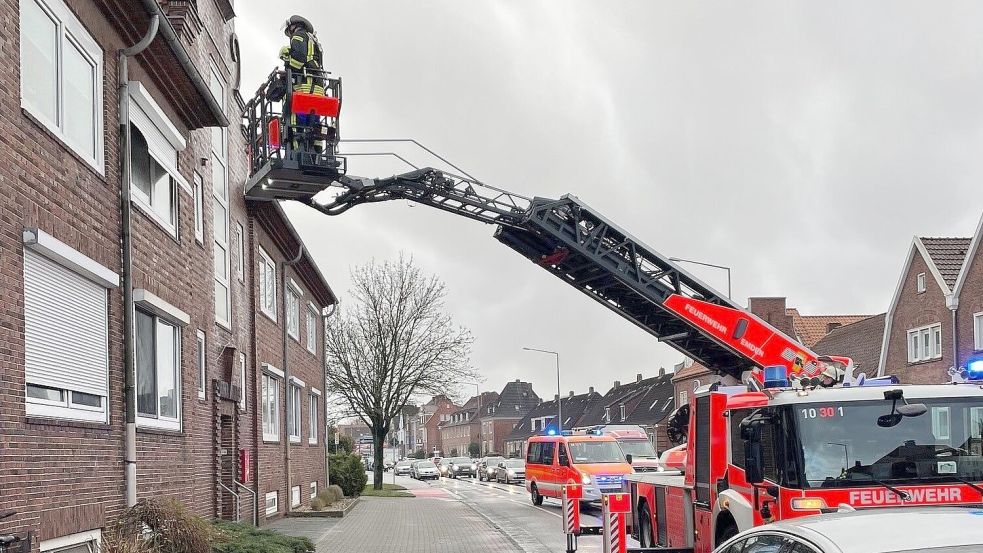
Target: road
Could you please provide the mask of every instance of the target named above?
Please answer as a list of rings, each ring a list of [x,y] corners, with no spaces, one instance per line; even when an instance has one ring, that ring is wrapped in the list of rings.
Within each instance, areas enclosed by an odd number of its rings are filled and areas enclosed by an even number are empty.
[[[562,532],[560,501],[547,498],[542,506],[534,507],[523,485],[509,485],[490,482],[480,482],[476,479],[462,478],[458,479],[443,479],[429,484],[429,488],[444,490],[454,499],[464,504],[510,538],[516,546],[527,553],[564,553],[566,549],[565,536]],[[578,552],[601,552],[601,537],[597,535],[584,535],[578,539]],[[582,512],[582,524],[599,526],[599,510],[590,508]],[[420,489],[423,484],[408,479],[412,484],[403,483],[404,478],[397,478],[397,484]],[[629,539],[629,546],[637,546],[637,542]],[[386,481],[390,482],[393,476],[389,475]]]

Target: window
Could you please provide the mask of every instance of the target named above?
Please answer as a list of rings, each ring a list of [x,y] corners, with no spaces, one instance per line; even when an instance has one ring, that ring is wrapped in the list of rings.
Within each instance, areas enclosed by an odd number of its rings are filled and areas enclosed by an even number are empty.
[[[983,350],[983,312],[974,314],[974,350]]]
[[[318,443],[318,433],[319,391],[312,389],[311,393],[309,396],[309,444],[313,445]]]
[[[101,550],[101,531],[96,529],[42,541],[40,544],[40,551],[43,553],[99,553]]]
[[[198,374],[198,395],[199,399],[206,399],[206,335],[202,330],[197,330],[197,342],[196,359]]]
[[[910,330],[907,331],[908,341],[908,362],[912,363],[934,359],[941,358],[942,352],[941,323]]]
[[[622,423],[626,420],[626,408],[624,404],[620,404],[620,417]]]
[[[291,442],[300,442],[301,414],[302,407],[301,396],[301,387],[292,381],[289,386],[288,409],[289,414],[288,419],[288,435]]]
[[[288,333],[290,336],[299,341],[300,340],[299,327],[300,308],[299,299],[299,292],[292,280],[286,290],[286,321]]]
[[[606,423],[610,423],[611,421],[610,407],[605,407],[604,410],[604,418]]]
[[[212,126],[212,154],[211,158],[213,195],[213,232],[215,247],[214,255],[215,283],[215,311],[216,321],[227,327],[231,327],[231,317],[230,282],[229,273],[231,269],[230,261],[229,196],[228,192],[227,149],[226,128]],[[225,105],[225,87],[224,83],[213,66],[209,86],[210,90],[224,111]]]
[[[246,358],[245,353],[241,352],[239,354],[239,371],[240,393],[239,406],[241,412],[247,412],[248,380],[246,366]]]
[[[684,390],[679,392],[679,405],[676,407],[680,407],[687,404],[688,402],[688,395],[687,391]]]
[[[313,304],[310,304],[306,312],[306,332],[307,348],[309,352],[316,354],[317,342],[317,326],[318,314],[316,309]]]
[[[568,466],[570,465],[566,447],[565,448],[561,443],[558,448],[558,464],[562,466]]]
[[[195,235],[195,239],[199,244],[203,244],[204,230],[204,221],[203,206],[204,202],[203,189],[203,183],[202,178],[199,173],[195,172],[193,177],[194,211]]]
[[[107,283],[97,282],[26,246],[24,250],[24,306],[26,409],[28,415],[101,422],[108,422],[108,298]],[[76,256],[95,266],[93,261],[72,250]],[[70,362],[72,371],[65,371],[65,362]],[[37,230],[38,235],[53,239]]]
[[[280,410],[279,405],[279,394],[280,380],[274,376],[264,373],[262,377],[262,393],[263,423],[263,439],[267,441],[278,441],[280,428],[279,419]]]
[[[268,254],[260,247],[259,275],[260,301],[261,311],[275,322],[277,319],[277,306],[276,302],[277,286],[276,266]]]
[[[62,0],[20,0],[20,28],[21,106],[98,171],[103,174],[103,112],[102,89],[103,60],[101,48]]]
[[[244,282],[244,276],[245,254],[246,250],[244,241],[245,237],[244,228],[242,224],[237,222],[236,231],[237,253],[237,274],[240,282]]]
[[[265,496],[265,512],[267,516],[273,515],[278,512],[278,491],[268,492]]]
[[[926,277],[925,273],[919,273],[916,278],[916,292],[919,294],[926,292]]]
[[[175,182],[171,175],[158,160],[152,152],[145,136],[137,126],[130,123],[131,139],[130,161],[131,171],[131,192],[135,203],[140,206],[157,222],[173,235],[177,234],[177,199]]]
[[[299,485],[291,488],[291,506],[294,507],[299,506],[301,502],[301,488]]]
[[[138,424],[173,430],[180,430],[180,375],[178,369],[180,357],[180,336],[177,327],[156,316],[136,310],[136,387]]]
[[[539,462],[542,464],[551,465],[553,462],[554,454],[555,442],[543,442],[540,452]]]
[[[317,495],[317,482],[315,481],[310,483],[310,498],[312,499],[316,497]]]
[[[949,407],[931,407],[932,417],[932,431],[935,438],[939,440],[949,440],[950,436],[950,414]]]

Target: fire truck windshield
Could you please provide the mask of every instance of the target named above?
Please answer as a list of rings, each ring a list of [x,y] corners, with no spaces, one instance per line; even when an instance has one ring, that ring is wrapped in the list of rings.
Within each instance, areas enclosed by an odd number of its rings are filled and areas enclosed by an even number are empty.
[[[892,413],[891,401],[877,401],[801,404],[793,406],[802,449],[801,465],[804,469],[804,480],[809,487],[870,486],[880,482],[925,483],[983,481],[983,400],[945,399],[909,400],[926,404],[927,411],[917,416],[903,417],[893,425],[878,424],[878,418]]]
[[[657,453],[649,440],[631,440],[629,441],[619,441],[621,448],[625,454],[630,454],[636,458],[656,458],[658,457]]]
[[[575,464],[606,463],[621,463],[625,462],[625,457],[621,449],[616,441],[572,441],[568,443],[569,450]]]

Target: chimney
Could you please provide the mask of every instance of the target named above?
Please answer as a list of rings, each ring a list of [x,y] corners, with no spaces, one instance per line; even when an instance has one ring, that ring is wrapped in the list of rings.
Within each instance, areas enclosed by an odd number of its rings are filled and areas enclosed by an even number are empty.
[[[593,393],[594,395],[594,388],[592,385],[590,388],[589,386],[589,391],[588,393],[592,395]]]
[[[554,401],[559,401],[560,396],[558,395],[560,394],[555,394],[554,397]]]
[[[574,397],[575,394],[573,390],[572,390],[570,391],[569,392],[569,396],[570,398]]]
[[[622,382],[615,380],[617,381],[614,381],[613,387],[616,388],[620,387],[621,383]]]
[[[520,383],[521,381],[520,379],[516,379],[515,381],[516,383]]]
[[[642,378],[642,373],[637,373],[636,378],[636,382],[641,382]]]

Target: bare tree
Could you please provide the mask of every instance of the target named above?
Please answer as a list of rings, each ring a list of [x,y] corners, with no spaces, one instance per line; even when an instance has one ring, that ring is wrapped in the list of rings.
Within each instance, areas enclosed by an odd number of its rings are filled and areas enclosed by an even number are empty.
[[[475,374],[469,363],[472,336],[466,328],[456,326],[445,310],[446,285],[435,277],[424,275],[412,260],[401,255],[397,261],[388,261],[380,264],[373,261],[352,270],[353,288],[350,292],[351,300],[337,316],[329,320],[326,333],[327,373],[326,386],[329,391],[344,399],[353,412],[371,428],[374,447],[374,489],[382,489],[384,440],[394,419],[411,397],[451,392],[464,382],[474,380]]]

